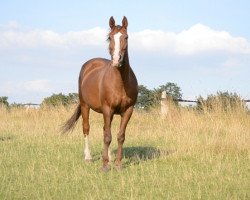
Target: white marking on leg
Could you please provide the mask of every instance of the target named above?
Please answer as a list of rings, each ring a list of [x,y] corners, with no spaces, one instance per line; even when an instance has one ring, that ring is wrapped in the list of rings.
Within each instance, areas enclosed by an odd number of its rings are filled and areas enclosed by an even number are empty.
[[[114,35],[115,47],[113,55],[113,62],[114,64],[118,64],[120,57],[119,53],[120,51],[120,38],[122,34],[119,32]]]
[[[109,162],[111,162],[112,159],[110,147],[109,146],[108,151]]]
[[[85,147],[84,152],[85,156],[85,160],[91,160],[92,159],[91,154],[89,147],[89,139],[87,134],[85,137]]]

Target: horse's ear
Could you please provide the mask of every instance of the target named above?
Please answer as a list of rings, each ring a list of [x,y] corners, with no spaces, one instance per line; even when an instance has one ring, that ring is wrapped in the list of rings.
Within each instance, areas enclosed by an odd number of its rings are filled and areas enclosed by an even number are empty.
[[[115,21],[112,15],[109,20],[109,25],[112,30],[115,26]]]
[[[122,25],[126,30],[128,25],[128,21],[126,17],[126,16],[124,16],[122,21]]]

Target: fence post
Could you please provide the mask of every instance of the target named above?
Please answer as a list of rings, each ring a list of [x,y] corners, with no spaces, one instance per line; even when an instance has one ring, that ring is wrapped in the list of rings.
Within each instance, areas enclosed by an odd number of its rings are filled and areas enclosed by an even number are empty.
[[[164,118],[166,117],[169,111],[168,103],[167,100],[167,96],[166,91],[163,91],[161,97],[161,117]]]

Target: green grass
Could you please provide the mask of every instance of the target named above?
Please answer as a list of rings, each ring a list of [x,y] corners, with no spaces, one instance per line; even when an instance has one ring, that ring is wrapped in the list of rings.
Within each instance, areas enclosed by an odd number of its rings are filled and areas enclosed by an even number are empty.
[[[192,111],[182,110],[174,110],[167,119],[162,120],[156,110],[149,113],[143,112],[135,112],[128,127],[124,147],[123,170],[119,172],[112,168],[110,172],[104,173],[100,171],[102,146],[102,117],[92,112],[91,119],[91,147],[94,163],[86,164],[83,159],[83,139],[79,122],[75,131],[69,135],[59,135],[58,126],[74,111],[62,108],[55,110],[31,110],[27,111],[19,109],[10,111],[0,109],[0,199],[250,199],[250,116],[244,113],[217,114],[219,113],[201,115]],[[116,140],[119,124],[119,118],[116,118],[113,123],[112,157],[114,157],[117,145]]]

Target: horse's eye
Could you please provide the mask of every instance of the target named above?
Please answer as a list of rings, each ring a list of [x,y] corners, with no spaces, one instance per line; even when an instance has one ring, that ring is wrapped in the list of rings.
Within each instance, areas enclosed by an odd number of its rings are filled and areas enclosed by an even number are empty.
[[[127,41],[128,37],[128,36],[126,36],[125,38]]]

